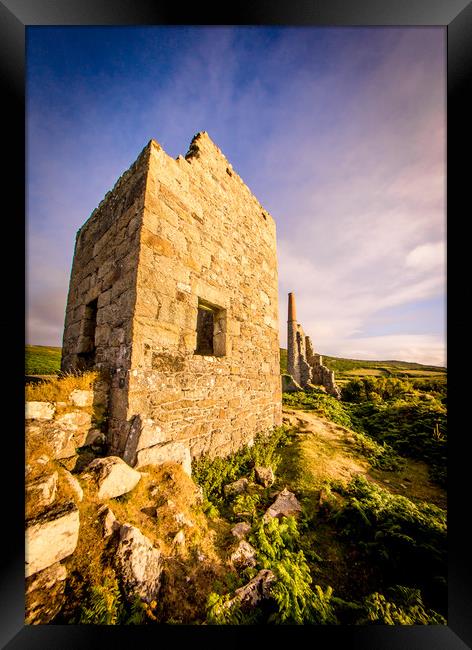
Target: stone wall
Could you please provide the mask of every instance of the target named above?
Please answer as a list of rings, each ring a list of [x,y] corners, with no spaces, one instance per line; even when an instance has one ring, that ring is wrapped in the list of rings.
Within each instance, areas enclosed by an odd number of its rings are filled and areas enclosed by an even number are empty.
[[[182,459],[206,453],[223,456],[254,438],[255,434],[281,423],[281,394],[279,368],[277,258],[274,221],[253,195],[205,131],[194,138],[186,157],[170,158],[155,141],[151,141],[142,154],[80,230],[77,239],[65,327],[63,370],[79,367],[90,344],[90,302],[97,300],[94,365],[112,372],[109,438],[111,450],[133,465]],[[213,354],[196,354],[199,307],[213,312]]]

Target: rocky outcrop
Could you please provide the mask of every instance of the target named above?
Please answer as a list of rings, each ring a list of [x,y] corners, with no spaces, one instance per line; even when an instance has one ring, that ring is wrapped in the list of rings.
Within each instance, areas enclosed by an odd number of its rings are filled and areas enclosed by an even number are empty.
[[[47,511],[27,522],[25,545],[25,576],[28,577],[42,570],[72,554],[76,548],[79,530],[79,512],[74,502],[70,501],[55,508]]]
[[[266,520],[273,517],[281,518],[285,516],[295,516],[299,514],[302,509],[300,504],[293,493],[286,488],[279,493],[279,494],[273,504],[268,509],[264,515],[264,519]]]
[[[55,617],[60,610],[64,600],[65,583],[67,575],[66,568],[58,562],[26,579],[25,588],[25,622],[27,625],[34,624],[47,624]]]
[[[98,489],[97,496],[101,500],[118,497],[132,490],[137,485],[141,478],[141,474],[127,465],[120,457],[113,456],[102,458],[97,458],[88,465],[86,469],[87,474],[83,477],[90,475],[93,479]]]
[[[135,527],[126,523],[121,526],[119,533],[119,541],[114,558],[114,562],[125,592],[128,599],[132,600],[136,595],[148,603],[157,598],[160,585],[160,580],[162,569],[161,552],[153,546],[151,541],[146,537]]]

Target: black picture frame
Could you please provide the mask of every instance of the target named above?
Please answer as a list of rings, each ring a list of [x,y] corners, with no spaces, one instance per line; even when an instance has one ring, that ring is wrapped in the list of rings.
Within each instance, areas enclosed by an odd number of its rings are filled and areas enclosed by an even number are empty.
[[[9,145],[3,141],[4,181],[3,199],[12,198],[11,206],[4,214],[4,261],[3,284],[4,309],[1,320],[6,368],[2,439],[3,465],[12,471],[7,481],[4,474],[2,536],[7,546],[1,557],[0,590],[0,644],[10,650],[29,648],[53,649],[100,648],[106,643],[118,648],[141,644],[155,646],[163,643],[237,646],[260,638],[256,642],[291,644],[302,634],[310,646],[373,650],[401,648],[405,650],[461,650],[472,647],[472,603],[470,585],[470,541],[463,523],[468,517],[468,456],[461,451],[468,433],[463,404],[467,404],[466,383],[459,378],[468,351],[466,321],[461,312],[462,300],[454,302],[454,287],[468,291],[467,274],[464,262],[468,259],[468,242],[461,229],[462,217],[466,217],[470,162],[462,162],[461,151],[470,154],[471,139],[469,123],[472,106],[467,94],[472,68],[472,3],[468,0],[293,0],[250,1],[243,8],[232,3],[209,8],[197,3],[184,11],[175,3],[139,0],[0,0],[0,78],[3,85],[4,133],[12,138]],[[327,626],[308,627],[276,626],[260,628],[201,626],[156,626],[124,627],[24,625],[24,395],[24,288],[25,185],[25,27],[33,25],[209,25],[442,26],[447,29],[447,138],[448,304],[447,308],[450,441],[448,516],[449,530],[449,607],[448,626],[373,626],[361,627]]]

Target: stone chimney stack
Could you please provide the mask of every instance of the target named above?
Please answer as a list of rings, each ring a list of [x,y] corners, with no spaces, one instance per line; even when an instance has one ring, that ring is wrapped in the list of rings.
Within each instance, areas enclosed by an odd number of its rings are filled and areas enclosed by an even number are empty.
[[[297,337],[298,325],[296,319],[296,310],[295,297],[293,292],[288,293],[288,305],[287,350],[287,371],[293,378],[296,382],[300,383],[300,370],[298,362],[298,346]]]
[[[288,322],[292,321],[296,321],[296,308],[295,297],[293,292],[288,293]]]

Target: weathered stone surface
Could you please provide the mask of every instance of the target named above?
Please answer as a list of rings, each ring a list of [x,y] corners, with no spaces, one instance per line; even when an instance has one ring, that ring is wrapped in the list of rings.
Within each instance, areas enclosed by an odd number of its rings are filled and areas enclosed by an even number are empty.
[[[291,375],[287,374],[281,375],[282,388],[282,392],[293,392],[302,391],[303,389],[300,384],[295,381]]]
[[[242,539],[246,537],[249,533],[251,529],[251,525],[249,523],[245,522],[238,522],[231,530],[232,535],[238,539]]]
[[[257,483],[265,487],[268,487],[273,484],[274,480],[275,480],[274,473],[271,467],[267,467],[255,466],[255,476]]]
[[[181,464],[184,471],[191,476],[191,460],[190,451],[187,445],[179,442],[171,442],[140,450],[137,455],[136,468],[146,465],[158,465],[167,462],[175,462]]]
[[[36,624],[47,624],[57,615],[61,608],[64,601],[64,593],[67,574],[66,568],[58,562],[39,572],[38,572],[26,579],[25,586],[25,622],[27,625]]]
[[[51,403],[47,402],[29,401],[25,405],[25,419],[51,420],[54,416],[55,410],[55,406]]]
[[[27,523],[25,538],[25,576],[28,577],[35,573],[44,569],[68,556],[73,553],[77,545],[79,529],[79,512],[76,505],[72,502],[68,502],[35,518]]]
[[[243,477],[243,478],[231,483],[224,486],[224,493],[226,497],[235,496],[247,492],[247,490],[249,483],[248,479]]]
[[[108,537],[114,533],[121,528],[121,524],[117,520],[112,510],[108,506],[104,505],[99,508],[98,513],[100,521],[102,526],[103,536]]]
[[[127,596],[131,601],[134,596],[138,596],[146,602],[150,602],[157,598],[160,585],[160,578],[162,570],[161,554],[159,550],[154,548],[150,540],[146,537],[135,527],[126,523],[121,526],[119,534],[120,538],[114,558],[115,565]]]
[[[255,577],[242,587],[236,590],[233,598],[225,603],[225,607],[230,609],[236,605],[247,608],[254,607],[261,601],[270,597],[271,588],[276,580],[274,573],[270,570],[266,569],[261,569]]]
[[[61,428],[76,431],[79,429],[83,429],[86,435],[91,425],[91,414],[83,411],[71,411],[61,415],[56,418],[56,425]]]
[[[92,475],[98,487],[97,497],[102,500],[117,497],[131,491],[137,485],[141,478],[141,474],[126,464],[120,457],[113,456],[102,458],[98,458],[92,461],[86,468],[87,473]]]
[[[129,170],[124,173],[77,234],[66,316],[62,362],[62,371],[94,367],[111,371],[109,429],[107,436],[111,451],[133,466],[167,460],[176,450],[163,444],[183,444],[192,457],[229,454],[253,439],[257,433],[281,423],[281,393],[279,370],[277,259],[275,223],[204,131],[194,136],[187,157],[170,158],[155,141],[150,141]],[[196,326],[205,308],[211,312],[206,329]],[[208,331],[208,350],[200,345],[202,330]]]
[[[67,470],[63,468],[62,478],[73,494],[75,499],[80,502],[83,500],[83,490],[77,478]]]
[[[242,539],[239,543],[235,551],[231,554],[230,559],[233,564],[238,568],[242,568],[251,567],[256,565],[256,550],[246,541]]]
[[[294,494],[285,487],[279,494],[273,504],[268,509],[264,515],[264,520],[272,517],[276,517],[280,518],[284,516],[296,516],[302,509]]]
[[[26,501],[37,507],[43,508],[51,505],[54,501],[56,496],[58,473],[56,471],[49,475],[41,477],[34,481],[26,485]]]
[[[87,407],[92,405],[93,401],[93,391],[89,390],[84,390],[74,389],[70,394],[70,399],[76,406],[81,407]]]

